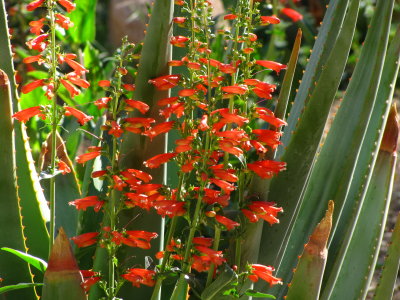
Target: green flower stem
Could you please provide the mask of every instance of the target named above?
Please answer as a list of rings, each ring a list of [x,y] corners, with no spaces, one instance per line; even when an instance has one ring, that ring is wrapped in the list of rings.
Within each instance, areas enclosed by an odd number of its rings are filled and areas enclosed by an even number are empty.
[[[217,225],[215,226],[214,241],[213,246],[213,250],[217,251],[219,247],[220,240],[221,234],[221,230],[219,226]],[[206,283],[206,287],[210,285],[213,278],[214,273],[215,269],[215,264],[211,264],[210,269],[209,269]]]
[[[49,0],[47,3],[49,12],[50,22],[50,29],[51,33],[50,37],[51,55],[51,72],[54,84],[54,95],[52,99],[51,118],[51,134],[52,138],[51,153],[51,159],[50,170],[51,174],[50,183],[50,197],[49,201],[50,211],[50,233],[49,252],[50,254],[54,243],[55,229],[55,175],[56,153],[56,149],[58,118],[58,110],[56,94],[55,92],[57,88],[57,73],[56,68],[57,68],[56,45],[56,31],[54,9],[54,5],[53,1]]]

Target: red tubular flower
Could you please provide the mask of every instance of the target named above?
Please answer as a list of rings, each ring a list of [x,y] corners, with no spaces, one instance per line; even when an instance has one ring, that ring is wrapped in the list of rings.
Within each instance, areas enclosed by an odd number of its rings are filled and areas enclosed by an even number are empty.
[[[119,176],[115,175],[112,176],[112,177],[114,181],[114,185],[113,188],[117,190],[122,191],[124,187],[128,186],[127,185]]]
[[[124,175],[122,172],[127,172],[133,175],[137,178],[141,180],[146,183],[152,180],[152,176],[149,174],[143,171],[135,169],[128,169],[125,171],[123,171],[120,173]]]
[[[32,11],[39,7],[43,4],[45,0],[35,0],[37,1],[33,1],[29,3],[26,7],[26,8],[28,11]]]
[[[180,78],[180,75],[164,75],[166,76],[161,76],[154,79],[152,79],[148,81],[149,83],[154,85],[158,90],[167,90],[172,88],[179,84]]]
[[[131,108],[139,110],[142,113],[140,114],[144,114],[149,110],[149,106],[145,103],[138,100],[128,99],[124,99],[125,103]],[[128,110],[128,108],[125,109]]]
[[[144,165],[149,168],[157,168],[162,164],[166,163],[177,155],[176,153],[163,153],[165,154],[160,154],[153,157],[144,162]]]
[[[80,272],[84,280],[81,284],[81,285],[85,291],[85,292],[89,292],[90,288],[99,281],[101,280],[101,277],[97,275],[99,275],[99,273],[89,270],[80,270]]]
[[[124,128],[127,130],[136,133],[141,133],[141,132],[140,128],[144,127],[146,129],[150,128],[151,124],[155,122],[155,120],[151,118],[127,118],[124,120],[127,124],[128,123],[130,124]]]
[[[256,64],[257,64],[264,67],[268,69],[274,70],[278,75],[279,73],[282,69],[286,69],[287,66],[273,61],[260,60],[256,60]]]
[[[188,62],[187,65],[188,68],[191,69],[196,70],[200,70],[201,68],[201,64],[196,62]]]
[[[174,17],[172,21],[177,24],[182,24],[186,22],[187,18],[183,17]]]
[[[136,238],[145,239],[143,240],[149,241],[158,237],[158,234],[155,232],[150,232],[137,230],[134,230],[130,231],[126,231],[127,234]]]
[[[245,47],[242,51],[244,52],[242,53],[249,54],[250,54],[254,52],[254,48],[248,47],[246,49]]]
[[[224,20],[233,20],[237,18],[238,16],[234,14],[228,14],[224,16]]]
[[[226,260],[227,259],[223,258],[223,254],[222,251],[218,251],[202,246],[199,245],[194,247],[203,254],[205,254],[205,257],[212,263],[218,266],[225,262]]]
[[[280,23],[280,19],[275,16],[260,16],[262,26],[263,25],[274,24],[278,24]]]
[[[183,89],[179,91],[178,94],[181,97],[189,97],[194,95],[195,93],[196,95],[197,90],[193,89]]]
[[[270,284],[270,286],[278,284],[282,284],[281,278],[277,278],[272,275],[272,273],[274,270],[274,268],[270,266],[266,266],[258,264],[252,264],[251,266],[250,264],[251,270],[251,271],[250,275],[254,275],[257,277],[252,276],[251,278],[249,275],[249,279],[250,279],[254,282],[258,281],[258,277],[264,280]]]
[[[112,135],[118,138],[122,135],[124,131],[116,121],[112,121],[111,124],[111,128],[108,132],[109,135]]]
[[[245,209],[241,209],[242,212],[248,220],[252,223],[256,223],[259,219],[257,215],[253,212],[249,210]]]
[[[65,161],[60,160],[58,163],[58,170],[62,172],[62,175],[64,175],[71,172],[71,170],[67,163],[63,162]]]
[[[36,20],[29,22],[30,30],[30,32],[36,35],[40,35],[43,31],[42,29],[44,25],[45,20],[47,20],[44,18],[40,18],[42,19]]]
[[[279,141],[281,134],[280,132],[272,131],[274,130],[260,129],[255,129],[251,131],[258,136],[258,141],[266,144],[272,148],[275,149],[281,142]]]
[[[21,93],[26,94],[39,87],[41,87],[45,85],[45,80],[43,79],[39,79],[41,80],[35,80],[29,83],[22,87]]]
[[[75,9],[76,7],[77,6],[73,3],[67,0],[58,0],[58,3],[66,9],[68,13]]]
[[[101,155],[101,152],[99,151],[95,151],[91,152],[85,153],[76,157],[76,162],[79,163],[83,164],[88,161],[93,159]]]
[[[274,116],[273,112],[265,108],[257,107],[256,110],[258,117],[263,120],[269,123],[275,127],[278,128],[282,126],[286,126],[287,124],[286,122]]]
[[[225,194],[230,194],[231,191],[235,190],[235,186],[231,184],[226,181],[214,178],[212,178],[211,177],[210,182],[218,186],[219,187],[223,190]]]
[[[236,67],[230,64],[226,64],[221,63],[218,67],[221,72],[228,74],[232,74],[236,72]]]
[[[170,40],[170,42],[173,46],[180,47],[186,47],[186,42],[189,41],[189,38],[184,36],[172,36]]]
[[[247,139],[248,137],[245,131],[240,129],[235,129],[231,130],[228,130],[220,132],[216,132],[215,135],[219,137],[222,137],[237,141],[240,141],[244,139]]]
[[[179,99],[179,97],[167,97],[169,98],[164,98],[157,101],[157,105],[161,106],[170,105],[177,103]]]
[[[69,202],[69,205],[72,205],[76,207],[77,208],[75,209],[87,211],[85,210],[89,207],[94,207],[94,211],[98,213],[103,206],[105,201],[99,200],[98,196],[88,196],[83,198],[74,200]]]
[[[167,216],[171,218],[175,216],[181,216],[185,214],[186,213],[186,209],[184,208],[185,204],[185,202],[181,201],[180,202],[173,200],[163,200],[159,201],[155,201],[153,204],[154,209],[156,209],[157,213],[163,217]]]
[[[213,171],[214,175],[220,179],[230,182],[236,182],[238,181],[238,177],[234,174],[236,170],[232,169],[213,169]]]
[[[80,92],[77,88],[67,81],[63,79],[60,79],[60,81],[65,88],[66,88],[69,93],[71,97],[71,98],[75,97],[75,96],[80,94]]]
[[[78,74],[89,72],[89,71],[80,64],[77,62],[67,57],[64,57],[64,61]]]
[[[212,238],[200,237],[194,237],[192,241],[193,241],[193,244],[202,246],[207,247],[211,247],[213,243],[213,239]]]
[[[107,108],[108,108],[108,104],[111,100],[111,97],[103,97],[99,99],[94,102],[94,105],[96,105],[98,109]]]
[[[38,50],[36,51],[42,52],[47,46],[48,42],[44,40],[46,40],[48,38],[49,34],[42,34],[31,40],[30,40],[25,44],[27,45],[29,49]]]
[[[151,140],[156,136],[169,131],[172,129],[175,123],[175,121],[168,121],[170,122],[165,122],[158,124],[143,132],[142,134],[148,136]]]
[[[90,85],[91,84],[87,81],[81,78],[74,72],[71,72],[67,74],[67,76],[68,80],[72,83],[83,88],[88,88]]]
[[[127,91],[135,91],[136,88],[134,84],[123,84],[122,87]]]
[[[240,148],[233,146],[237,143],[233,140],[225,139],[218,141],[219,145],[219,147],[221,150],[239,157],[242,155],[243,155],[243,150],[240,149]]]
[[[253,90],[253,91],[258,97],[268,99],[272,99],[272,94],[275,90],[276,89],[276,85],[261,82],[256,85],[256,86]]]
[[[99,234],[98,232],[90,232],[74,237],[71,238],[71,239],[79,248],[84,247],[86,247],[94,244],[97,243],[97,239],[96,239]]]
[[[255,140],[251,140],[250,143],[255,149],[258,153],[263,154],[267,152],[268,151],[267,148],[265,148],[262,144]]]
[[[121,275],[123,278],[133,283],[131,284],[136,287],[140,287],[140,284],[146,285],[151,287],[155,285],[155,282],[154,277],[156,274],[156,272],[151,270],[135,268],[133,268],[128,270],[128,273]]]
[[[132,207],[137,206],[148,211],[153,207],[153,205],[154,201],[149,197],[147,195],[136,193],[125,193],[125,197],[126,195],[129,200],[124,202],[128,207]]]
[[[101,80],[98,82],[98,86],[103,87],[109,87],[111,84],[112,83],[108,80]]]
[[[98,178],[102,177],[107,174],[107,171],[105,170],[98,170],[100,171],[96,171],[92,172],[91,177],[94,178]]]
[[[160,111],[160,115],[164,116],[167,120],[172,114],[174,114],[178,117],[177,118],[183,117],[184,113],[185,106],[183,102],[179,102],[161,110]]]
[[[41,107],[39,106],[34,106],[36,107],[32,107],[19,111],[11,116],[21,122],[25,123],[31,118],[34,116],[38,115],[40,117],[44,120],[46,115],[42,114]]]
[[[264,179],[268,179],[282,171],[286,169],[286,164],[285,162],[281,162],[270,160],[265,160],[261,161],[258,161],[253,163],[249,163],[247,166],[250,170],[254,172],[259,176]]]
[[[302,14],[301,14],[295,10],[290,8],[283,8],[280,12],[290,18],[293,22],[297,22],[303,19],[303,18]]]
[[[75,117],[80,125],[84,125],[84,124],[94,118],[91,116],[89,116],[80,111],[76,109],[71,107],[66,106],[64,107],[65,111],[65,114],[66,116],[70,116],[71,115]]]
[[[247,93],[248,91],[248,90],[247,86],[243,85],[234,85],[232,86],[226,86],[221,88],[222,90],[223,91],[230,94],[236,94],[243,95]]]
[[[199,126],[198,124],[198,129],[202,131],[204,131],[208,129],[209,129],[209,127],[207,123],[208,123],[208,115],[204,114],[201,119],[200,122]]]
[[[168,66],[173,66],[171,67],[177,66],[181,66],[185,63],[183,61],[179,60],[172,60],[168,62]]]
[[[217,222],[225,226],[227,229],[229,231],[233,229],[238,226],[240,226],[240,224],[232,220],[221,215],[216,215],[215,218]]]
[[[29,64],[34,62],[38,62],[39,65],[43,63],[44,61],[44,60],[41,54],[34,56],[30,56],[23,59],[23,63]]]
[[[72,27],[73,27],[74,23],[69,20],[71,19],[61,14],[55,14],[56,19],[55,22],[59,25],[66,30],[67,30]]]

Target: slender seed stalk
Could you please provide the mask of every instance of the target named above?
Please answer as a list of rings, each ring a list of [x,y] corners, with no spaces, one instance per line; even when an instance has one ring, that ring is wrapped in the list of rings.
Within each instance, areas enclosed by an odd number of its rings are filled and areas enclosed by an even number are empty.
[[[51,174],[50,183],[50,197],[49,201],[50,211],[50,232],[49,253],[51,253],[51,250],[54,243],[55,229],[55,194],[56,190],[55,183],[55,173],[56,157],[57,137],[58,115],[58,111],[56,93],[54,93],[52,100],[51,117],[51,134],[52,138],[50,170]],[[50,22],[50,29],[51,33],[50,37],[51,57],[51,72],[54,84],[54,90],[56,91],[58,85],[57,78],[57,74],[56,67],[57,69],[56,46],[56,40],[54,6],[55,5],[53,1],[49,0],[47,4],[49,12]]]

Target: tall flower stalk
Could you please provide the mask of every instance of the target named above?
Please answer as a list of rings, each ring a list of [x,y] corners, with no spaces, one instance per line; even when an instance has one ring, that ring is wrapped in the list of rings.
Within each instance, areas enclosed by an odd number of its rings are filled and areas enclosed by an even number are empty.
[[[49,245],[50,250],[54,242],[55,229],[56,175],[60,173],[64,174],[69,173],[71,169],[67,162],[57,157],[57,136],[59,124],[63,115],[72,115],[77,118],[81,126],[93,118],[72,107],[65,106],[60,108],[57,102],[57,93],[61,84],[69,92],[71,99],[81,92],[75,87],[87,88],[90,84],[83,77],[87,70],[79,63],[75,61],[76,55],[71,53],[63,53],[56,38],[56,31],[60,28],[67,30],[74,25],[69,18],[64,15],[65,11],[68,13],[75,9],[75,4],[67,0],[38,0],[32,2],[27,5],[27,10],[32,11],[42,7],[46,8],[46,15],[40,19],[29,23],[30,27],[30,31],[35,37],[31,39],[26,43],[29,49],[34,50],[40,54],[27,57],[22,61],[28,64],[33,63],[37,63],[44,66],[48,70],[50,77],[46,79],[39,79],[31,82],[22,87],[22,93],[28,93],[37,88],[43,88],[45,91],[45,95],[51,103],[50,105],[30,108],[16,113],[13,117],[23,122],[28,121],[32,116],[36,115],[49,120],[51,143],[50,165],[46,171],[50,178],[50,192],[49,196],[50,216],[50,241]],[[66,74],[62,74],[60,70],[62,64],[66,63],[70,72]]]

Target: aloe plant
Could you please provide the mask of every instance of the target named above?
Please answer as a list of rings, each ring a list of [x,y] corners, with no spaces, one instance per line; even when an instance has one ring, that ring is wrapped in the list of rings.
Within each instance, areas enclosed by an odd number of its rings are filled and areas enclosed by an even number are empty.
[[[394,0],[378,0],[358,62],[331,126],[326,128],[349,57],[360,9],[361,0],[331,0],[300,83],[296,83],[298,57],[301,52],[301,29],[297,35],[287,66],[270,60],[279,58],[260,57],[255,26],[281,26],[278,16],[261,16],[258,3],[241,0],[224,19],[231,29],[214,33],[216,26],[206,1],[175,1],[181,8],[175,10],[173,1],[156,0],[152,7],[144,45],[135,47],[126,41],[111,61],[104,61],[103,77],[115,70],[112,79],[95,77],[90,91],[74,100],[58,83],[53,100],[52,131],[38,167],[41,172],[51,167],[51,185],[42,182],[44,193],[38,184],[24,124],[12,123],[11,118],[19,109],[5,10],[5,1],[0,1],[0,48],[5,55],[0,55],[0,96],[3,107],[0,130],[6,149],[0,156],[5,169],[1,176],[2,222],[0,263],[6,299],[37,299],[36,291],[45,299],[62,299],[67,292],[75,299],[86,299],[90,285],[89,299],[187,299],[228,299],[256,297],[284,299],[365,299],[381,242],[392,190],[398,127],[395,108],[389,113],[398,74],[400,54],[400,28],[388,47]],[[86,57],[78,57],[80,63],[97,64],[101,59],[96,57],[96,0],[78,1],[31,1],[29,11],[42,6],[50,10],[51,80],[69,80],[76,75],[62,75],[56,61],[57,39],[76,50],[84,44]],[[65,122],[57,114],[65,110],[55,105],[64,100],[69,106],[90,106],[83,99],[98,96],[95,122],[89,122],[83,130],[92,140],[89,152],[78,155],[77,162],[85,165],[62,177],[55,172],[56,157],[63,160],[72,171],[74,166],[62,139],[52,138]],[[47,269],[45,261],[51,244],[43,215],[49,211],[43,200],[45,196],[52,199],[51,231],[64,224],[68,235],[80,234],[72,238],[79,249],[75,251],[80,268],[96,270],[84,284],[63,229],[54,244]],[[388,258],[374,299],[390,299],[398,267],[397,224]],[[260,87],[275,90],[276,86],[267,82],[262,68],[286,72],[275,104],[257,105],[273,97]],[[303,29],[307,29],[292,4],[280,12]],[[171,130],[181,135],[174,149],[161,134]],[[72,12],[68,20],[54,14],[57,6]],[[172,60],[172,45],[177,46],[184,57]],[[68,29],[71,20],[82,28],[69,33],[56,26]],[[256,139],[266,132],[275,136],[274,142]],[[266,162],[280,166],[263,174]],[[147,252],[158,233],[160,245]],[[271,55],[277,37],[272,37],[267,53]],[[148,174],[144,172],[143,161],[148,168],[163,167]],[[273,11],[276,15],[281,4],[273,0]],[[87,143],[87,138],[78,137],[73,144]],[[176,162],[178,169],[171,169],[167,161]],[[33,278],[27,262],[36,269]],[[141,51],[138,65],[131,64]],[[47,104],[39,100],[40,113]],[[69,65],[76,72],[78,61]],[[177,35],[176,26],[186,27]],[[240,134],[232,139],[223,134]],[[270,224],[257,222],[261,217]],[[46,269],[42,290],[42,273]],[[179,91],[170,91],[178,85]]]

